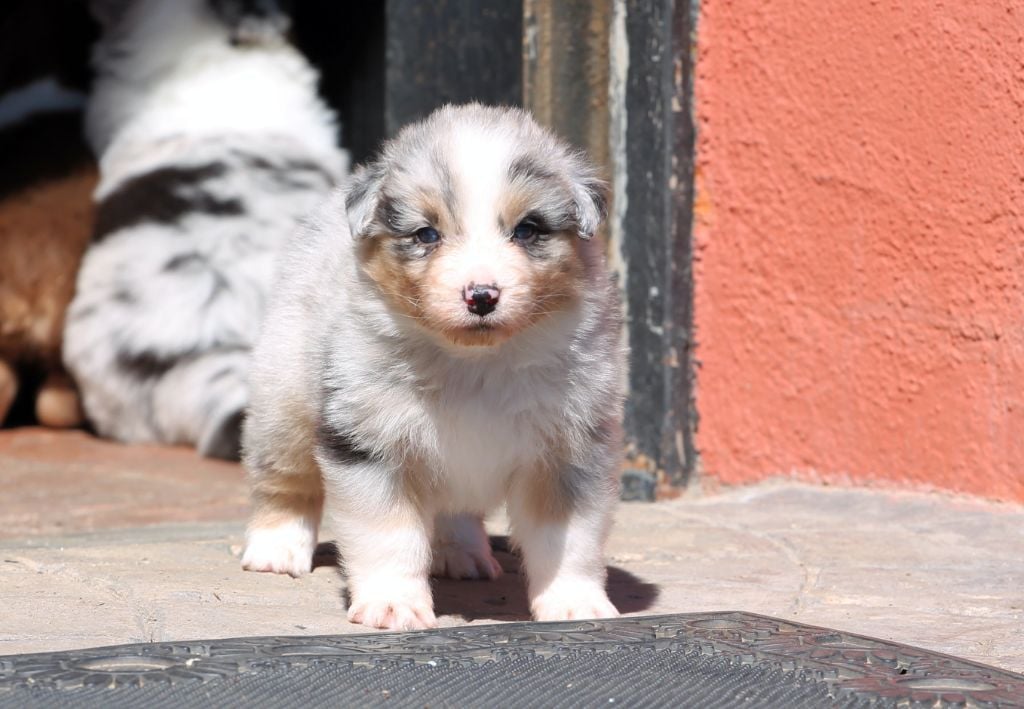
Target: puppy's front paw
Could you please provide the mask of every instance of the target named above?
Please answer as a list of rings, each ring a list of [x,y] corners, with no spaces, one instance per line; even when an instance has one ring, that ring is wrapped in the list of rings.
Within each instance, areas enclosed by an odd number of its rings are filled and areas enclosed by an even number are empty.
[[[553,621],[576,620],[617,617],[619,613],[609,599],[602,586],[589,582],[556,582],[532,599],[531,608],[534,618],[539,621]]]
[[[287,574],[296,578],[311,571],[316,542],[316,532],[301,521],[292,521],[276,526],[270,527],[252,528],[248,530],[245,549],[242,559],[242,566],[244,570]]]
[[[367,596],[354,594],[346,616],[350,622],[376,628],[402,631],[423,629],[437,627],[437,621],[432,608],[432,601],[429,590],[425,593],[410,593],[395,595]]]
[[[481,549],[467,549],[455,543],[446,543],[434,547],[431,568],[431,575],[438,577],[446,577],[454,579],[495,579],[502,575],[502,568],[493,555],[489,547]]]

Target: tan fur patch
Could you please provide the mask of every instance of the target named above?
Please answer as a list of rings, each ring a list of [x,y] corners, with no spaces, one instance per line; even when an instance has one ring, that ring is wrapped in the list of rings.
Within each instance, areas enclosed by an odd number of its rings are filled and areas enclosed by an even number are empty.
[[[573,481],[566,477],[574,473],[569,463],[570,455],[570,441],[560,432],[551,432],[544,436],[545,442],[541,451],[530,468],[524,469],[514,478],[519,489],[519,496],[527,508],[531,517],[539,522],[563,522],[577,506],[578,502]]]
[[[469,206],[445,201],[444,194],[431,187],[411,185],[389,197],[388,207],[381,209],[381,222],[399,220],[407,230],[419,221],[438,230],[442,240],[434,247],[417,246],[412,237],[382,233],[367,239],[360,245],[360,258],[365,272],[378,286],[392,307],[453,344],[464,346],[491,346],[501,343],[553,313],[565,311],[581,298],[586,282],[586,270],[576,234],[570,231],[542,235],[545,243],[530,247],[512,241],[512,229],[544,202],[546,192],[558,186],[549,179],[525,185],[511,183],[494,206],[493,225],[487,233],[462,234],[459,214],[449,214],[449,208],[461,209]],[[489,273],[501,293],[494,315],[483,320],[469,314],[462,296],[463,289],[478,278],[477,273]],[[409,244],[398,247],[397,239],[410,239]]]
[[[312,427],[308,423],[308,418],[302,414],[301,406],[293,404],[294,413],[289,418],[294,427],[283,438],[291,443],[287,448],[277,450],[275,458],[263,461],[258,468],[250,468],[249,477],[253,510],[249,527],[265,527],[291,520],[300,515],[319,517],[324,498],[323,484],[319,466],[312,455],[313,445]]]
[[[22,185],[0,197],[0,353],[12,360],[40,360],[51,367],[59,363],[65,310],[73,295],[78,267],[91,234],[92,214],[92,193],[97,181],[96,169],[84,151],[76,122],[65,126],[63,121],[59,126],[31,124],[6,131],[0,143],[0,151],[16,166],[23,157],[27,161],[36,152],[64,153],[60,159],[69,163],[61,176]],[[63,134],[75,130],[71,137]]]
[[[534,200],[530,192],[521,190],[510,190],[503,195],[498,207],[498,213],[499,223],[509,231],[525,218],[532,208]]]
[[[291,521],[300,516],[319,518],[323,507],[324,493],[319,473],[314,475],[296,476],[275,475],[252,479],[252,496],[253,510],[249,525],[252,528],[272,527]]]
[[[580,298],[582,289],[585,285],[585,275],[583,265],[579,256],[576,237],[564,234],[550,235],[548,247],[553,253],[553,257],[544,262],[540,262],[530,271],[530,288],[536,295],[532,304],[531,321],[536,322],[548,314],[564,310]]]
[[[404,496],[411,501],[417,509],[426,510],[428,505],[428,501],[436,497],[437,483],[436,479],[427,466],[417,461],[406,461],[402,468],[400,480]]]
[[[392,237],[381,236],[367,239],[361,246],[361,259],[364,270],[377,285],[388,300],[401,312],[415,319],[422,319],[422,289],[417,274],[397,255],[386,241]]]
[[[541,522],[564,522],[576,506],[571,493],[572,487],[561,477],[568,473],[567,467],[559,462],[545,462],[536,468],[519,483],[524,487],[522,497],[529,510],[531,518]]]

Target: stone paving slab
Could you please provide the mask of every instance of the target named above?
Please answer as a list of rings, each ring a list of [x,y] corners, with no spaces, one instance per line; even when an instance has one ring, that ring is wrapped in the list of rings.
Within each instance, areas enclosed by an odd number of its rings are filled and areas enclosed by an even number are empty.
[[[659,503],[620,505],[610,544],[609,594],[625,613],[644,614],[734,610],[758,613],[919,646],[1016,671],[1024,671],[1024,507],[942,495],[832,488],[776,483]],[[0,469],[9,492],[0,508],[0,654],[68,649],[118,643],[264,635],[295,635],[366,632],[344,621],[343,580],[335,567],[321,566],[304,579],[241,572],[238,559],[244,522],[244,483],[238,466],[200,462],[188,451],[97,448],[93,460],[18,458],[0,433]],[[435,581],[435,601],[442,625],[527,619],[527,603],[515,555],[500,551],[505,576],[495,582]],[[60,437],[52,445],[108,445]],[[492,534],[505,534],[501,515],[490,521]],[[33,523],[23,515],[36,504]],[[39,505],[53,489],[49,507]],[[92,512],[77,515],[78,503]]]
[[[0,482],[4,487],[0,502],[0,539],[61,534],[160,523],[244,519],[248,504],[243,472],[240,465],[199,458],[192,449],[154,446],[126,446],[100,440],[81,431],[57,431],[40,428],[0,430]]]

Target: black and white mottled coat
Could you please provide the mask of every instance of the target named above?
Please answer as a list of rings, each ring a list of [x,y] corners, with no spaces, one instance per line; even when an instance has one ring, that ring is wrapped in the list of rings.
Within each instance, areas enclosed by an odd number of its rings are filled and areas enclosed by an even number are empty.
[[[248,400],[247,365],[264,311],[278,248],[296,225],[347,172],[347,156],[336,146],[336,118],[316,95],[317,72],[281,35],[279,17],[246,15],[246,3],[211,0],[94,0],[95,9],[106,26],[93,56],[98,78],[87,111],[87,134],[100,162],[95,236],[83,262],[65,330],[64,360],[80,385],[88,418],[101,434],[126,442],[154,442],[195,445],[204,456],[237,457],[240,420]],[[254,3],[264,12],[268,2]]]
[[[611,520],[621,453],[620,422],[626,367],[618,294],[605,265],[602,243],[591,238],[603,215],[606,195],[590,164],[519,110],[472,105],[442,108],[389,141],[378,159],[356,172],[347,191],[336,193],[288,247],[253,364],[253,401],[244,431],[244,458],[252,487],[253,511],[242,561],[245,569],[299,575],[309,572],[322,516],[336,536],[347,576],[351,622],[403,630],[436,624],[427,574],[492,579],[502,571],[491,553],[481,516],[506,503],[514,542],[523,553],[532,613],[541,621],[602,617],[617,613],[605,592],[604,546]]]

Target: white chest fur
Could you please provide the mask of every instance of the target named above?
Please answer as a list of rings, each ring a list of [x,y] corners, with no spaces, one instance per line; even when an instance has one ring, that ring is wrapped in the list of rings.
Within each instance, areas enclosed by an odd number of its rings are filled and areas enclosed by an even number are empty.
[[[565,398],[565,372],[542,367],[509,368],[467,365],[460,371],[445,378],[444,386],[427,399],[426,410],[432,424],[430,433],[435,437],[436,454],[431,462],[443,485],[445,502],[454,510],[483,512],[499,504],[513,475],[526,473],[548,454],[551,443],[556,438]]]
[[[478,357],[451,357],[436,350],[407,352],[382,367],[383,350],[359,360],[379,363],[371,369],[340,366],[339,385],[327,402],[328,416],[339,415],[345,422],[342,427],[353,432],[358,443],[410,466],[416,475],[426,475],[439,495],[437,506],[454,511],[486,512],[502,502],[512,475],[527,473],[547,456],[569,419],[571,374],[564,352],[532,352],[528,357],[514,350],[482,354]]]

